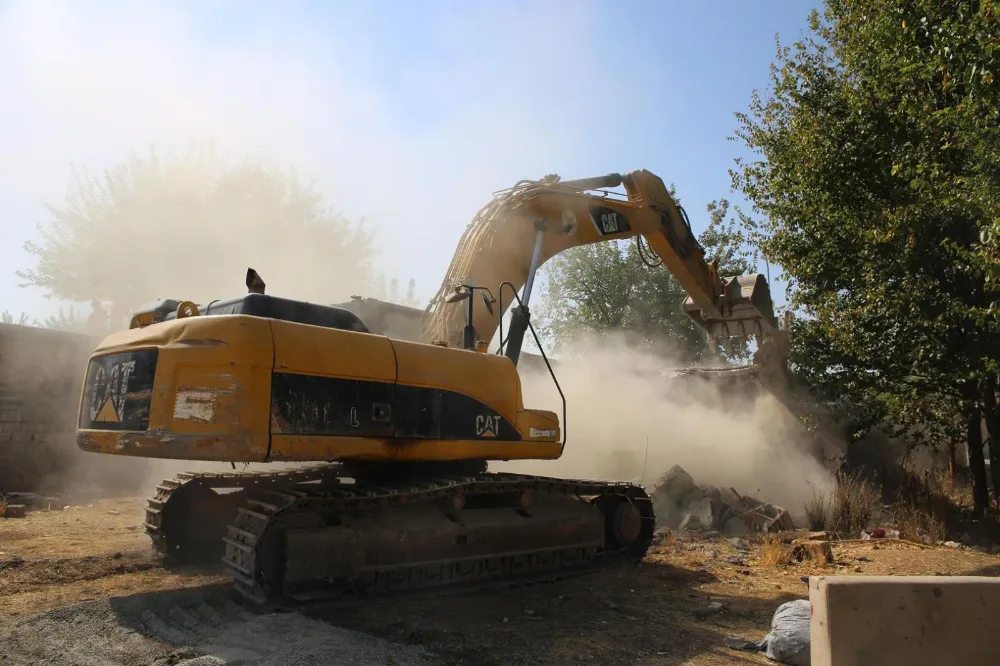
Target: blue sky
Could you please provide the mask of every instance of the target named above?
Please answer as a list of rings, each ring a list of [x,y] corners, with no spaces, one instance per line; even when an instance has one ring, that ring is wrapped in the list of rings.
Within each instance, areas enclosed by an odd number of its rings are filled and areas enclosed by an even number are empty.
[[[56,309],[36,291],[17,288],[15,269],[32,266],[22,247],[45,217],[45,202],[58,202],[70,180],[71,161],[99,170],[155,143],[167,148],[210,139],[229,154],[264,153],[294,166],[337,208],[378,227],[379,268],[404,282],[414,276],[421,299],[435,292],[465,225],[495,190],[552,172],[570,178],[645,168],[674,183],[697,231],[706,226],[705,202],[731,195],[728,172],[740,147],[729,139],[737,125],[733,113],[747,108],[752,88],[766,88],[776,32],[786,43],[801,37],[814,1],[704,2],[402,2],[208,2],[80,3],[25,0],[0,2],[0,218],[5,242],[0,247],[0,309],[42,317]]]

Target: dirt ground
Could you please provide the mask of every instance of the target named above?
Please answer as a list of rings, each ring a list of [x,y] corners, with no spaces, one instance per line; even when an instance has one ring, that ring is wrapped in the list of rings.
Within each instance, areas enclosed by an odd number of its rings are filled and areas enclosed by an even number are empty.
[[[402,643],[417,644],[446,657],[450,664],[620,664],[705,666],[768,663],[762,655],[736,652],[723,647],[723,638],[732,634],[756,640],[765,635],[777,604],[807,595],[802,577],[812,575],[1000,575],[1000,556],[963,548],[930,548],[884,540],[834,545],[834,564],[769,565],[765,545],[747,538],[745,551],[725,539],[669,538],[657,545],[641,565],[546,584],[498,592],[443,595],[427,594],[311,609],[306,612],[315,620]],[[41,612],[75,603],[184,589],[218,595],[228,584],[221,571],[165,569],[151,551],[141,526],[143,501],[139,499],[101,500],[85,506],[31,511],[26,518],[0,519],[0,629]],[[723,603],[721,609],[709,607],[715,601]]]

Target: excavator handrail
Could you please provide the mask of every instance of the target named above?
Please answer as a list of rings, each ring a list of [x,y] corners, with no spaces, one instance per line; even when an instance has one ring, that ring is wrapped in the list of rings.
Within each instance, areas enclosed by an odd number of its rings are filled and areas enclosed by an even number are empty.
[[[562,389],[536,332],[529,319],[527,323],[530,331],[560,396],[562,404],[562,420],[561,424],[562,434],[562,440],[560,448],[560,457],[564,451],[567,440],[567,402]],[[520,308],[524,306],[515,286],[507,280],[499,284],[497,299],[498,311],[502,312],[502,292],[504,285],[509,286]],[[502,316],[499,321],[500,343],[497,354],[502,354],[503,350]]]

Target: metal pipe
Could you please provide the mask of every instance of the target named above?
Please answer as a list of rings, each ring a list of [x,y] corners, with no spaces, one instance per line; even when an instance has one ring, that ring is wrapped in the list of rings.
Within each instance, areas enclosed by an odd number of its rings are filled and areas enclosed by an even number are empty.
[[[522,301],[524,305],[528,304],[533,286],[534,279],[537,271],[546,230],[544,221],[540,221],[536,223],[536,238],[528,273],[524,288],[524,293]]]
[[[539,265],[542,247],[546,230],[546,223],[543,219],[535,222],[536,232],[536,239],[528,274],[525,284],[523,298],[519,299],[518,305],[512,308],[510,328],[505,355],[517,366],[525,334],[529,328],[530,314],[528,304],[533,286],[534,279]]]
[[[591,190],[605,188],[612,188],[620,186],[623,181],[623,175],[616,173],[612,173],[604,176],[593,177],[573,180],[561,181],[557,184],[560,186],[572,188],[580,190]]]

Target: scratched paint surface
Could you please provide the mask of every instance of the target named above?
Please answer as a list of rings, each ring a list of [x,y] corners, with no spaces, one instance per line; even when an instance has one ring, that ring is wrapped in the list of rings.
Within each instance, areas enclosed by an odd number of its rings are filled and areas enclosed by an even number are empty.
[[[174,419],[187,420],[203,422],[210,422],[214,419],[217,398],[217,394],[212,391],[190,390],[179,390],[176,395],[173,415]]]

